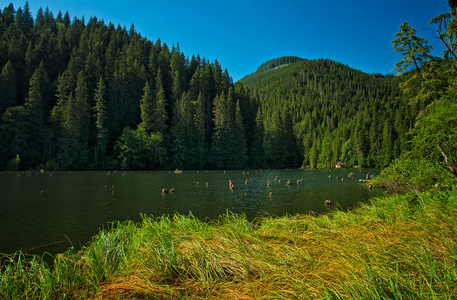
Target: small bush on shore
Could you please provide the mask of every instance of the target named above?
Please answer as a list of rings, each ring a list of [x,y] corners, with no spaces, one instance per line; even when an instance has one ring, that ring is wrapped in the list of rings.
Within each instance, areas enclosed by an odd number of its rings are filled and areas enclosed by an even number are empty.
[[[448,172],[438,165],[437,165],[425,160],[405,158],[400,157],[393,161],[383,172],[371,182],[374,186],[387,188],[397,192],[402,192],[411,190],[424,191],[434,188],[445,189],[449,189],[453,178]]]

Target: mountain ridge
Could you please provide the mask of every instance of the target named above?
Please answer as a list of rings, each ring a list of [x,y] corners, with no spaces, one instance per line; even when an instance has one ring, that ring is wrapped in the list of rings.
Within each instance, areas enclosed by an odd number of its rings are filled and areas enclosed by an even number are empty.
[[[241,79],[240,83],[248,87],[254,97],[258,98],[268,136],[268,130],[275,127],[278,119],[283,118],[281,110],[285,105],[290,111],[297,145],[303,167],[318,168],[330,168],[342,162],[344,166],[383,167],[405,150],[406,131],[411,127],[416,111],[413,106],[409,112],[407,102],[401,100],[396,76],[366,73],[330,59],[294,59],[290,62],[287,57],[267,61],[254,73]]]

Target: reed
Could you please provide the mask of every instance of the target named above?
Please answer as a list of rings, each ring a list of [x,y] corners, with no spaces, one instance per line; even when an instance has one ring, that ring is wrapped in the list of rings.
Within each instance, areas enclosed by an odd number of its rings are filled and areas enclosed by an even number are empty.
[[[451,299],[457,297],[457,237],[456,233],[457,209],[456,192],[428,192],[388,196],[371,201],[347,212],[334,210],[324,215],[292,215],[279,218],[263,217],[250,222],[245,217],[228,211],[216,221],[200,220],[191,214],[155,217],[142,215],[142,222],[114,222],[96,236],[88,245],[78,252],[70,250],[55,257],[53,265],[49,266],[42,257],[27,257],[21,253],[4,257],[1,267],[0,299],[81,299],[92,298],[115,299],[165,299],[246,299],[250,298],[323,299]]]

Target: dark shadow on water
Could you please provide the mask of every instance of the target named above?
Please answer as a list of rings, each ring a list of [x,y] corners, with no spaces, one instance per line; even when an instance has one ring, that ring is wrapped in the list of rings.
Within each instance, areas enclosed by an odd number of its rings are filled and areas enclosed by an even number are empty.
[[[369,190],[366,186],[359,183],[358,179],[365,179],[367,173],[378,174],[378,170],[339,169],[322,171],[289,170],[285,171],[266,170],[232,171],[185,171],[181,174],[165,171],[137,172],[122,171],[116,172],[63,172],[22,174],[18,173],[0,173],[0,188],[2,192],[0,203],[0,253],[13,253],[19,250],[25,251],[30,254],[57,253],[63,252],[70,248],[79,249],[110,222],[117,220],[141,221],[141,214],[157,217],[176,214],[187,215],[191,212],[196,217],[203,220],[215,220],[228,211],[238,214],[245,214],[249,222],[261,216],[281,216],[308,213],[312,211],[318,214],[330,211],[325,205],[326,200],[339,205],[340,209],[345,210],[352,207],[357,203],[382,194],[381,190]],[[174,189],[173,193],[161,194],[163,188]],[[233,185],[233,189],[229,189],[229,180]],[[351,172],[354,176],[348,177]]]

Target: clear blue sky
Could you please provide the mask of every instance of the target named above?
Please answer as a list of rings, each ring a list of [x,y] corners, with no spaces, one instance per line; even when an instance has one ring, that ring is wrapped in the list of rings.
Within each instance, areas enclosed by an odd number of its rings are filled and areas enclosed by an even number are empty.
[[[69,12],[71,19],[84,16],[87,20],[92,16],[128,28],[134,23],[136,31],[154,42],[159,38],[170,46],[179,42],[181,49],[187,57],[197,54],[211,61],[218,60],[222,67],[226,68],[235,81],[253,72],[263,63],[269,60],[283,56],[297,56],[308,59],[329,58],[368,73],[389,74],[401,57],[392,50],[391,43],[402,22],[407,21],[418,31],[418,36],[427,38],[434,47],[434,55],[439,56],[443,48],[436,36],[435,27],[427,24],[431,18],[447,11],[447,4],[440,0],[352,0],[348,1],[334,0],[287,0],[277,1],[265,0],[221,1],[213,0],[175,1],[137,0],[123,1],[117,0],[28,0],[34,19],[39,8],[49,7],[56,17],[59,11]],[[1,10],[11,2],[16,9],[24,6],[25,0],[2,1]]]

